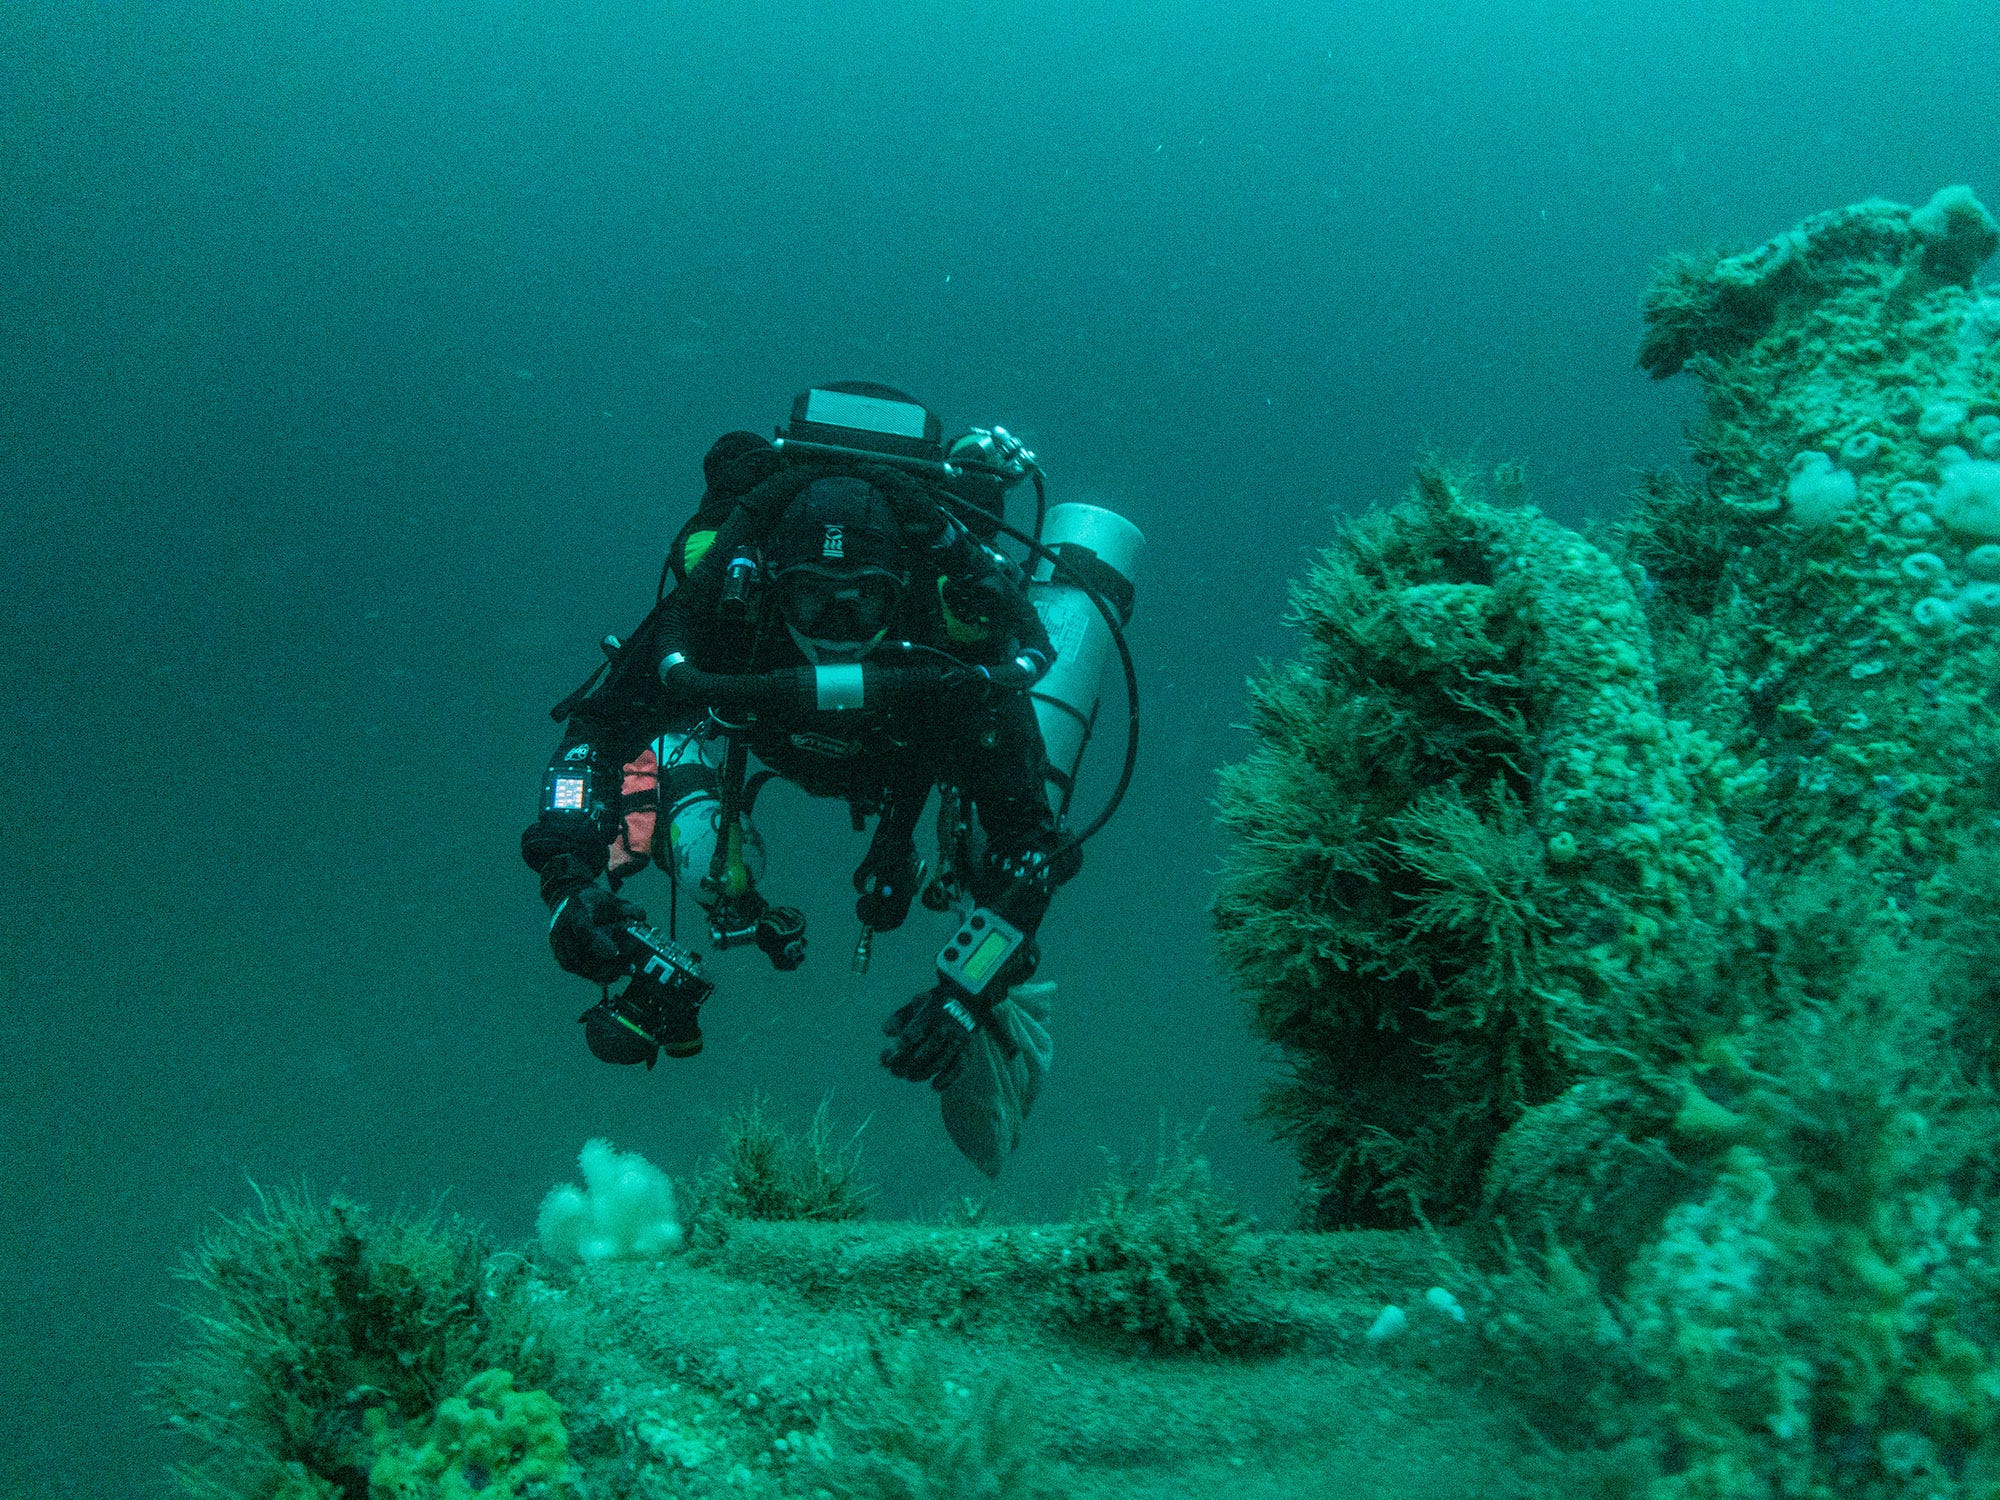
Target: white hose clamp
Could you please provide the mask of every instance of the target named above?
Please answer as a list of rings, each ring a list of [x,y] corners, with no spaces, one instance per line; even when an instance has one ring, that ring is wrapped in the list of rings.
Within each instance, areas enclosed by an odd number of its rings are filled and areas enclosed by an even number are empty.
[[[816,707],[824,713],[860,709],[864,703],[864,671],[862,663],[842,663],[815,667],[815,687]]]

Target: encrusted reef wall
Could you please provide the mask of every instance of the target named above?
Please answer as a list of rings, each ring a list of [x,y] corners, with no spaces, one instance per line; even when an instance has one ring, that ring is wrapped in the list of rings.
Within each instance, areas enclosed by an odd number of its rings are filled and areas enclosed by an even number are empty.
[[[2000,299],[1974,278],[2000,234],[1969,189],[1950,188],[1919,209],[1873,201],[1816,217],[1754,250],[1673,258],[1648,292],[1641,364],[1657,376],[1694,373],[1708,400],[1691,440],[1696,476],[1648,478],[1627,521],[1586,541],[1534,513],[1513,473],[1486,484],[1427,465],[1410,501],[1350,523],[1295,596],[1304,649],[1255,685],[1256,751],[1224,778],[1222,816],[1239,837],[1216,905],[1222,952],[1243,983],[1255,1024],[1293,1064],[1268,1108],[1300,1150],[1316,1224],[1464,1222],[1493,1269],[1481,1337],[1527,1398],[1546,1379],[1551,1439],[1602,1451],[1613,1490],[1657,1496],[2000,1496],[2000,1265],[1991,1251],[2000,1114],[1990,1082],[2000,991]]]
[[[1273,1109],[1300,1147],[1321,1225],[1407,1223],[1418,1213],[1447,1217],[1475,1203],[1494,1142],[1529,1107],[1555,1099],[1644,1014],[1638,995],[1678,983],[1712,939],[1740,884],[1719,811],[1743,773],[1713,742],[1662,712],[1651,635],[1632,577],[1601,550],[1528,509],[1511,474],[1493,502],[1436,466],[1426,466],[1410,503],[1353,523],[1296,595],[1307,651],[1255,686],[1256,755],[1225,778],[1224,817],[1243,836],[1217,908],[1224,954],[1253,989],[1258,1028],[1289,1051],[1298,1069]]]

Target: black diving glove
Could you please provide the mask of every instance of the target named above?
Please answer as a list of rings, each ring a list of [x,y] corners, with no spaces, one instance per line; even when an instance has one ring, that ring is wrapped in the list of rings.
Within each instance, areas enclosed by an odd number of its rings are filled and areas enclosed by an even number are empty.
[[[578,889],[558,906],[550,925],[550,946],[562,969],[598,984],[609,984],[626,974],[630,966],[620,940],[627,925],[644,924],[646,916],[643,910],[597,885],[587,885]]]
[[[878,932],[892,931],[900,926],[906,918],[920,882],[922,869],[914,850],[906,847],[900,854],[878,862],[871,858],[855,871],[854,884],[859,894],[856,904],[856,913],[861,925]]]
[[[951,1086],[964,1064],[967,1045],[986,1016],[980,1004],[953,987],[942,983],[899,1008],[883,1025],[884,1034],[894,1039],[881,1055],[882,1064],[896,1077],[914,1082],[930,1081],[939,1092]]]

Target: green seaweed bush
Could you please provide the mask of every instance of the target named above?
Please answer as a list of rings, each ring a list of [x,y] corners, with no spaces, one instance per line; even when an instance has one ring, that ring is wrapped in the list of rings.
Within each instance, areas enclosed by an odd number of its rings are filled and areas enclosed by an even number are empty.
[[[1463,1221],[1485,1263],[1475,1330],[1488,1369],[1553,1443],[1600,1448],[1629,1491],[1659,1500],[2000,1497],[2000,1097],[1993,1084],[2000,973],[2000,297],[1974,280],[2000,231],[1970,191],[1957,187],[1917,209],[1875,201],[1817,216],[1754,250],[1672,258],[1647,296],[1643,366],[1702,380],[1706,410],[1690,436],[1696,474],[1648,476],[1627,519],[1588,543],[1519,505],[1511,474],[1488,491],[1430,462],[1406,504],[1352,520],[1294,598],[1303,649],[1253,686],[1254,753],[1225,776],[1220,813],[1237,837],[1216,906],[1220,941],[1257,1025],[1292,1065],[1268,1109],[1298,1147],[1321,1225]]]
[[[260,1192],[257,1210],[213,1227],[182,1268],[188,1334],[181,1351],[153,1374],[152,1401],[192,1453],[175,1473],[186,1493],[231,1500],[280,1494],[365,1496],[383,1437],[407,1424],[423,1424],[475,1375],[500,1366],[535,1384],[548,1373],[524,1291],[525,1269],[515,1258],[493,1258],[482,1233],[462,1219],[434,1214],[377,1216],[341,1199],[317,1200],[304,1191]]]
[[[982,1390],[949,1377],[929,1344],[894,1353],[871,1343],[872,1382],[832,1426],[818,1472],[823,1491],[841,1500],[1030,1500],[1048,1493],[1040,1435],[1042,1424],[1032,1402],[1008,1378]]]
[[[804,1132],[791,1131],[773,1113],[768,1099],[756,1094],[727,1117],[721,1128],[721,1149],[695,1183],[693,1215],[698,1233],[714,1231],[716,1219],[833,1222],[862,1218],[874,1191],[862,1170],[860,1129],[843,1141],[835,1137],[826,1100],[821,1103]]]
[[[1245,1221],[1214,1180],[1208,1161],[1196,1153],[1194,1135],[1184,1130],[1162,1145],[1149,1167],[1114,1163],[1062,1253],[1058,1309],[1074,1325],[1161,1352],[1186,1350],[1241,1352],[1273,1348],[1287,1339],[1287,1322],[1254,1291],[1255,1278],[1245,1258]]]

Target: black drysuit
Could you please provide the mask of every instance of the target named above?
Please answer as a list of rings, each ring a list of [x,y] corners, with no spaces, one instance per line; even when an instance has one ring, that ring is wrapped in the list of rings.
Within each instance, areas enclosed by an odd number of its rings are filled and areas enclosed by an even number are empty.
[[[857,877],[897,868],[909,853],[911,833],[933,786],[954,788],[984,836],[984,856],[961,874],[981,903],[993,901],[1022,867],[1055,854],[1056,824],[1045,790],[1046,754],[1028,691],[972,683],[923,700],[877,710],[760,712],[747,732],[749,749],[770,769],[813,795],[843,798],[859,815],[880,814],[876,835]],[[662,797],[653,745],[677,740],[700,724],[708,705],[661,684],[661,663],[675,652],[705,673],[757,674],[807,665],[773,603],[751,594],[748,618],[724,618],[720,608],[729,559],[753,547],[759,519],[748,505],[735,511],[679,586],[618,651],[604,681],[575,707],[554,763],[574,765],[580,745],[606,797],[597,815],[546,814],[523,834],[523,858],[551,885],[590,874],[627,875],[644,863]],[[912,539],[906,549],[909,579],[886,637],[926,645],[978,666],[1008,664],[1025,648],[1053,655],[1016,569],[960,530],[949,525]],[[1045,885],[1010,904],[1015,923],[1031,933],[1047,905]]]

